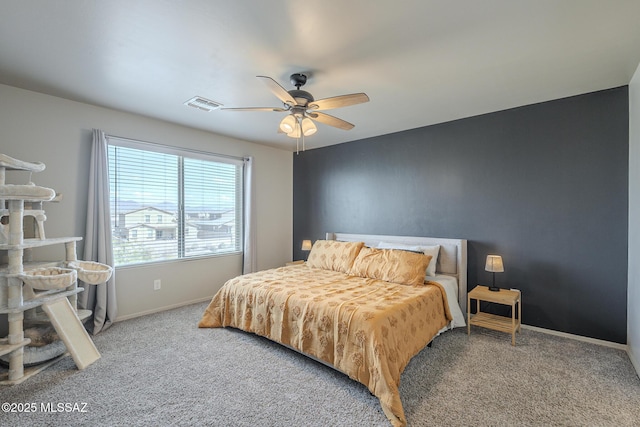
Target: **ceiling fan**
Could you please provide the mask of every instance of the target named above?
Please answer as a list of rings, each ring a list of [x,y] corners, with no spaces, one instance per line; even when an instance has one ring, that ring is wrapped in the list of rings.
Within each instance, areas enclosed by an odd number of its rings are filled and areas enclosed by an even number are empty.
[[[286,112],[290,113],[280,122],[279,131],[290,137],[295,138],[313,135],[317,130],[314,121],[345,130],[353,129],[354,125],[344,120],[321,112],[327,110],[359,104],[370,101],[366,93],[357,93],[326,98],[317,100],[308,92],[300,89],[307,81],[307,75],[300,73],[295,73],[290,76],[290,81],[297,89],[288,91],[273,79],[266,76],[258,76],[284,105],[283,107],[258,107],[236,108],[221,108],[221,110],[246,111],[263,111]]]

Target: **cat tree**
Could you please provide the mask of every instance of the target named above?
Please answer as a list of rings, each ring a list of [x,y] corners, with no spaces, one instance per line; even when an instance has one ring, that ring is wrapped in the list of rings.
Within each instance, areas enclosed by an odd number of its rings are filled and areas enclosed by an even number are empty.
[[[7,314],[8,326],[8,335],[0,340],[0,359],[9,363],[8,372],[0,377],[0,384],[17,384],[44,369],[64,356],[68,350],[79,369],[83,369],[99,359],[100,355],[81,322],[92,314],[90,310],[77,310],[77,294],[85,289],[77,286],[78,279],[89,285],[104,283],[110,278],[112,271],[110,266],[94,262],[76,260],[76,243],[81,237],[46,238],[44,228],[46,216],[42,206],[43,202],[59,200],[54,190],[29,183],[24,185],[6,184],[6,171],[18,171],[39,172],[45,169],[45,164],[38,162],[24,162],[0,153],[0,314]],[[32,262],[32,248],[64,244],[65,250],[64,260],[48,262]],[[49,328],[59,339],[40,347],[30,346],[32,340],[25,337],[25,328]]]

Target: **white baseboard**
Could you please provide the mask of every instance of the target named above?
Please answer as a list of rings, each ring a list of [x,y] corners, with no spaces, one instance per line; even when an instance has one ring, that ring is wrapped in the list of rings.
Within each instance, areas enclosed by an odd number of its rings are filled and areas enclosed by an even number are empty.
[[[637,359],[635,354],[634,354],[631,346],[628,346],[628,350],[627,351],[632,364],[634,367],[639,378],[640,378],[640,359]]]
[[[127,320],[147,315],[165,311],[185,306],[203,302],[210,301],[214,296],[209,296],[198,299],[175,304],[154,309],[132,314],[123,316],[118,316],[114,322],[118,322]]]
[[[543,328],[522,324],[522,328],[551,335],[553,335],[585,342],[608,347],[622,350],[628,352],[628,346],[625,344],[616,343],[608,341],[586,337],[563,332],[551,330]]]

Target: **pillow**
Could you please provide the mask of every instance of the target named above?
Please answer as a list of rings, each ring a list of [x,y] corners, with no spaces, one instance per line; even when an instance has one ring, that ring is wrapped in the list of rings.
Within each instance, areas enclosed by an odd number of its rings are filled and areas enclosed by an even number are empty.
[[[415,246],[398,243],[380,242],[377,247],[384,249],[396,249],[407,250],[417,252],[422,252],[426,255],[430,255],[432,257],[428,267],[425,272],[426,276],[436,276],[436,266],[440,249],[440,245],[428,246]]]
[[[410,252],[403,250],[383,249],[363,247],[354,261],[349,274],[357,276],[410,285],[420,285],[424,283],[425,277],[425,271],[432,257],[420,252]]]
[[[327,240],[317,240],[312,247],[308,257],[307,264],[310,267],[336,271],[347,273],[350,269],[354,260],[360,251],[364,244],[363,242],[346,242]]]

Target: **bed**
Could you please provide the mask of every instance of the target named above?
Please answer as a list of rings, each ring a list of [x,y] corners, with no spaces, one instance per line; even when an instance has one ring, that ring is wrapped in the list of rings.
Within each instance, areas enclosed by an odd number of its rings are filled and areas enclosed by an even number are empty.
[[[231,279],[216,293],[199,323],[198,327],[232,327],[257,334],[289,347],[338,370],[364,385],[379,399],[382,409],[393,426],[403,426],[407,423],[399,393],[400,376],[409,361],[438,335],[452,328],[465,326],[463,313],[466,308],[466,240],[419,237],[327,233],[326,239],[315,241],[307,262],[248,274]]]

